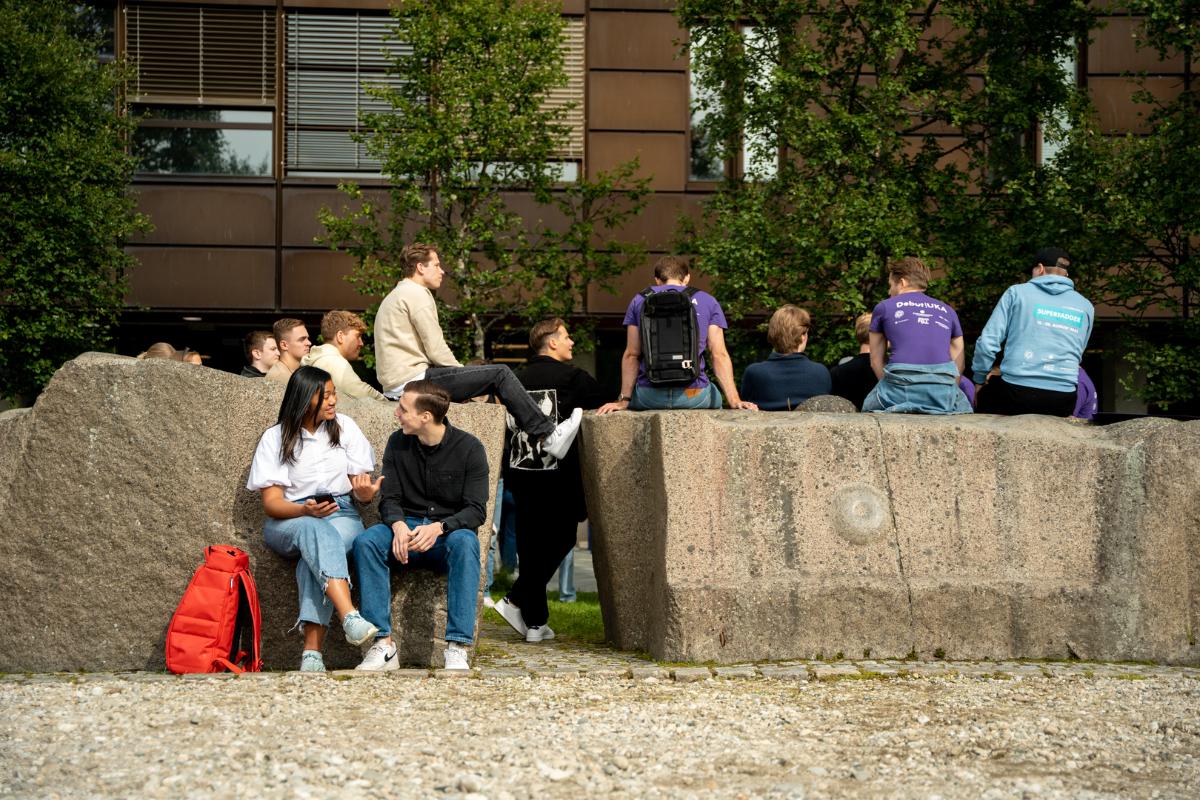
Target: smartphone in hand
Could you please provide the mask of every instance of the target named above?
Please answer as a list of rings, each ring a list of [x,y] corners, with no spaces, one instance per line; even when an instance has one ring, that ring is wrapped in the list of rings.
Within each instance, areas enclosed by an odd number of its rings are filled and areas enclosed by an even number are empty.
[[[334,496],[330,493],[320,493],[313,496],[314,501],[319,504],[336,502]]]

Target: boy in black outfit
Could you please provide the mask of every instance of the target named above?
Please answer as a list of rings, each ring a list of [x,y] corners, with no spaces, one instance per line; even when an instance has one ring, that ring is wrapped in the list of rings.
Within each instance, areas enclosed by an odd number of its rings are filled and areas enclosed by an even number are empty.
[[[511,489],[515,501],[518,559],[521,573],[506,597],[496,603],[495,610],[531,643],[555,638],[548,624],[546,584],[575,544],[577,525],[586,517],[577,441],[573,442],[564,458],[556,459],[532,447],[525,433],[519,431],[510,416],[510,449],[504,473],[505,487]],[[562,319],[554,318],[537,323],[530,332],[530,347],[536,354],[517,373],[517,377],[552,423],[569,418],[576,408],[597,409],[606,398],[595,378],[571,364],[573,344]]]

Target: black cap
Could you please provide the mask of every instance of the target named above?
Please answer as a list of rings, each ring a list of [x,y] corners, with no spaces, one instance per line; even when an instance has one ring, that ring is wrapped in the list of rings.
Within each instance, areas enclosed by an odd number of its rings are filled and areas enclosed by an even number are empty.
[[[1068,264],[1070,260],[1066,251],[1060,248],[1054,247],[1045,247],[1038,251],[1030,267],[1031,269],[1037,267],[1039,264],[1048,267],[1056,267],[1059,259],[1067,260]]]

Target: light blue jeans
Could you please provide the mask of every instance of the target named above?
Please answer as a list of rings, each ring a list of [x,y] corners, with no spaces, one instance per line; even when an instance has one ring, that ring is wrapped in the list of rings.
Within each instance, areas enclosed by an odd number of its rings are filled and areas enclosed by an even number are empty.
[[[576,602],[577,596],[574,581],[574,549],[572,549],[564,559],[560,566],[558,571],[559,583],[559,594],[558,598],[559,602]]]
[[[372,526],[354,544],[355,559],[360,579],[361,611],[364,618],[379,628],[379,638],[391,635],[391,573],[426,567],[438,573],[448,573],[446,640],[466,644],[473,642],[480,577],[480,555],[478,538],[474,530],[458,529],[438,537],[430,549],[421,553],[410,551],[407,565],[399,563],[392,553],[393,532],[390,526],[382,523]],[[428,519],[406,517],[410,529],[428,523]]]
[[[680,388],[668,388],[635,386],[629,408],[638,411],[649,410],[693,409],[720,409],[722,405],[721,394],[714,384],[710,383],[702,389]]]
[[[349,580],[348,555],[356,538],[365,530],[359,514],[353,507],[349,494],[336,497],[339,508],[334,514],[324,518],[308,517],[281,519],[267,517],[263,531],[264,543],[273,551],[287,559],[299,559],[296,566],[296,579],[299,591],[299,609],[298,622],[309,622],[328,627],[334,609],[324,591],[329,579]]]

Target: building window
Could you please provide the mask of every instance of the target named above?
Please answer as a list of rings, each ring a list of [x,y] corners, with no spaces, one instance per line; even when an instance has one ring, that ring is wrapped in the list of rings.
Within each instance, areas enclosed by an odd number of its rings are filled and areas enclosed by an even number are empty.
[[[123,11],[128,56],[137,69],[130,88],[131,111],[140,118],[140,126],[134,138],[133,151],[140,158],[139,170],[144,173],[264,176],[273,175],[273,116],[275,101],[275,18],[273,9],[131,5]]]
[[[380,174],[380,162],[367,154],[365,145],[353,141],[352,134],[361,133],[360,114],[367,111],[387,112],[387,104],[368,95],[363,87],[364,83],[397,85],[398,79],[385,75],[389,64],[388,51],[403,52],[403,45],[385,39],[391,19],[385,15],[362,13],[333,14],[297,12],[286,15],[286,93],[285,130],[286,146],[285,169],[291,175],[349,174],[355,173]]]
[[[720,111],[719,98],[698,84],[694,71],[689,71],[690,91],[690,142],[689,181],[719,181],[728,175],[749,180],[770,180],[778,172],[779,148],[771,134],[753,125],[744,130],[736,156],[730,164],[722,159],[720,142],[706,122],[708,117]],[[774,50],[772,37],[763,35],[755,26],[743,25],[740,29],[745,55],[751,68],[742,89],[747,108],[754,108],[758,101],[758,95],[771,89],[773,70],[761,66],[772,63]],[[693,40],[698,40],[700,36],[693,34]]]
[[[139,170],[145,173],[162,174],[266,176],[272,175],[272,110],[213,108],[198,106],[135,106],[133,112],[143,116],[133,141],[133,151],[139,160]]]
[[[1068,115],[1065,109],[1060,108],[1045,121],[1038,123],[1036,132],[1037,162],[1040,165],[1052,162],[1064,144],[1062,136],[1066,134],[1069,123]],[[1079,85],[1077,46],[1075,52],[1063,55],[1057,60],[1063,80],[1073,89]],[[1059,136],[1052,138],[1046,136],[1048,126],[1056,129]]]
[[[388,113],[389,105],[365,92],[363,85],[399,85],[399,77],[388,75],[389,54],[405,55],[406,46],[388,37],[392,19],[385,15],[355,12],[342,14],[296,12],[286,15],[286,110],[285,114],[286,170],[290,176],[356,174],[379,175],[381,166],[353,136],[365,132],[360,120],[364,112]],[[561,159],[560,172],[563,181],[577,180],[584,147],[585,118],[583,105],[585,74],[583,19],[575,18],[566,20],[564,65],[569,79],[567,85],[552,92],[546,102],[549,107],[571,107],[564,120],[570,133],[555,156]]]

